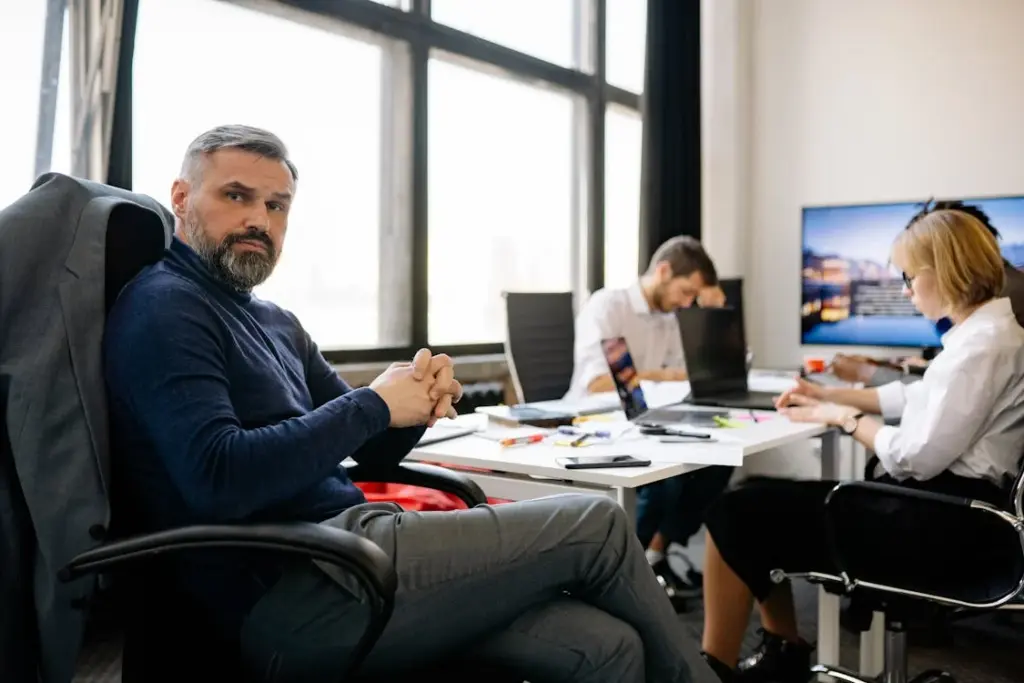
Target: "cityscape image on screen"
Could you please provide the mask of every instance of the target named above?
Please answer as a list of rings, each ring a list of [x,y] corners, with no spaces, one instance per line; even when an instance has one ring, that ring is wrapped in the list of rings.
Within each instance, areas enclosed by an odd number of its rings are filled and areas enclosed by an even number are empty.
[[[902,275],[889,264],[890,247],[895,238],[922,206],[921,201],[887,204],[804,207],[802,221],[802,269],[801,342],[810,345],[842,345],[927,348],[940,346],[940,339],[933,323],[919,314],[904,293]],[[1005,258],[1016,267],[1024,267],[1024,196],[1015,197],[963,198],[964,203],[979,207],[988,215],[1001,236],[1000,247]]]

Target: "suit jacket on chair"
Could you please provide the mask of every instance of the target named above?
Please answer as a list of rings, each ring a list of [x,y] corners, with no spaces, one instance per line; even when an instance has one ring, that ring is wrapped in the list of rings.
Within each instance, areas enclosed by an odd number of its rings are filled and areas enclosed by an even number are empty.
[[[166,247],[173,229],[173,217],[154,200],[110,187],[57,174],[45,174],[36,181],[30,192],[0,213],[0,402],[5,419],[0,428],[0,665],[0,682],[19,683],[23,680],[66,683],[72,679],[84,624],[84,612],[72,604],[91,595],[95,582],[86,580],[64,585],[57,580],[58,570],[76,555],[98,544],[110,523],[108,421],[101,363],[101,347],[106,308],[107,233],[112,214],[150,217],[146,230],[153,230],[153,217],[158,217]]]

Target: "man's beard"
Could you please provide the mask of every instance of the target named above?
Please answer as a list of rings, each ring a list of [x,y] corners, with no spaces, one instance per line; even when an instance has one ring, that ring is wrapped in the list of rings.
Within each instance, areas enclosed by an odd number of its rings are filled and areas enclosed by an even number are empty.
[[[242,234],[229,234],[219,244],[212,240],[194,215],[188,215],[184,225],[184,231],[190,245],[210,271],[218,278],[234,289],[244,292],[248,292],[265,281],[271,274],[276,264],[277,254],[275,247],[266,233],[251,229]],[[231,247],[238,242],[254,242],[262,245],[266,251],[251,251],[237,252]]]

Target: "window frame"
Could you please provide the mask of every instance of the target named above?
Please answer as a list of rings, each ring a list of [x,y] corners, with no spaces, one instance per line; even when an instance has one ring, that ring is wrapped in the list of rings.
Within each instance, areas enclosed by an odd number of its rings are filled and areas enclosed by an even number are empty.
[[[335,24],[340,32],[363,40],[388,42],[382,76],[382,94],[385,116],[382,146],[382,217],[393,229],[381,244],[381,262],[399,264],[403,267],[380,269],[381,303],[379,333],[381,339],[409,338],[408,346],[382,346],[364,349],[322,350],[332,364],[368,363],[411,358],[417,349],[429,346],[433,352],[462,357],[497,354],[503,352],[503,342],[449,346],[431,346],[428,337],[427,247],[428,243],[428,65],[432,53],[443,53],[462,64],[576,95],[574,135],[572,244],[575,257],[570,265],[575,292],[582,294],[601,288],[604,279],[605,113],[609,104],[641,112],[641,95],[606,83],[606,0],[574,0],[574,46],[577,68],[561,66],[433,21],[430,17],[430,0],[404,0],[406,9],[363,0],[222,0],[291,20]],[[130,140],[125,153],[132,154]]]

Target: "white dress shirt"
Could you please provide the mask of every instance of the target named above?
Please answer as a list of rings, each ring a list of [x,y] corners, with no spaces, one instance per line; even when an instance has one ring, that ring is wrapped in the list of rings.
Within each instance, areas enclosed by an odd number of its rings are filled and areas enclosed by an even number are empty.
[[[909,384],[894,382],[877,388],[882,414],[888,418],[900,418],[900,426],[883,426],[874,438],[874,450],[883,469],[898,480],[912,479],[927,480],[948,469],[958,476],[987,479],[1003,487],[1017,474],[1019,461],[1024,450],[1024,330],[1016,320],[1008,298],[998,298],[979,308],[965,320],[942,336],[943,349],[930,364],[921,381]]]
[[[576,317],[575,328],[574,372],[566,399],[579,399],[587,394],[587,388],[593,380],[610,372],[601,345],[603,339],[624,337],[637,370],[641,372],[672,368],[685,369],[677,318],[674,314],[651,311],[638,281],[629,287],[622,289],[602,289],[593,293]]]

